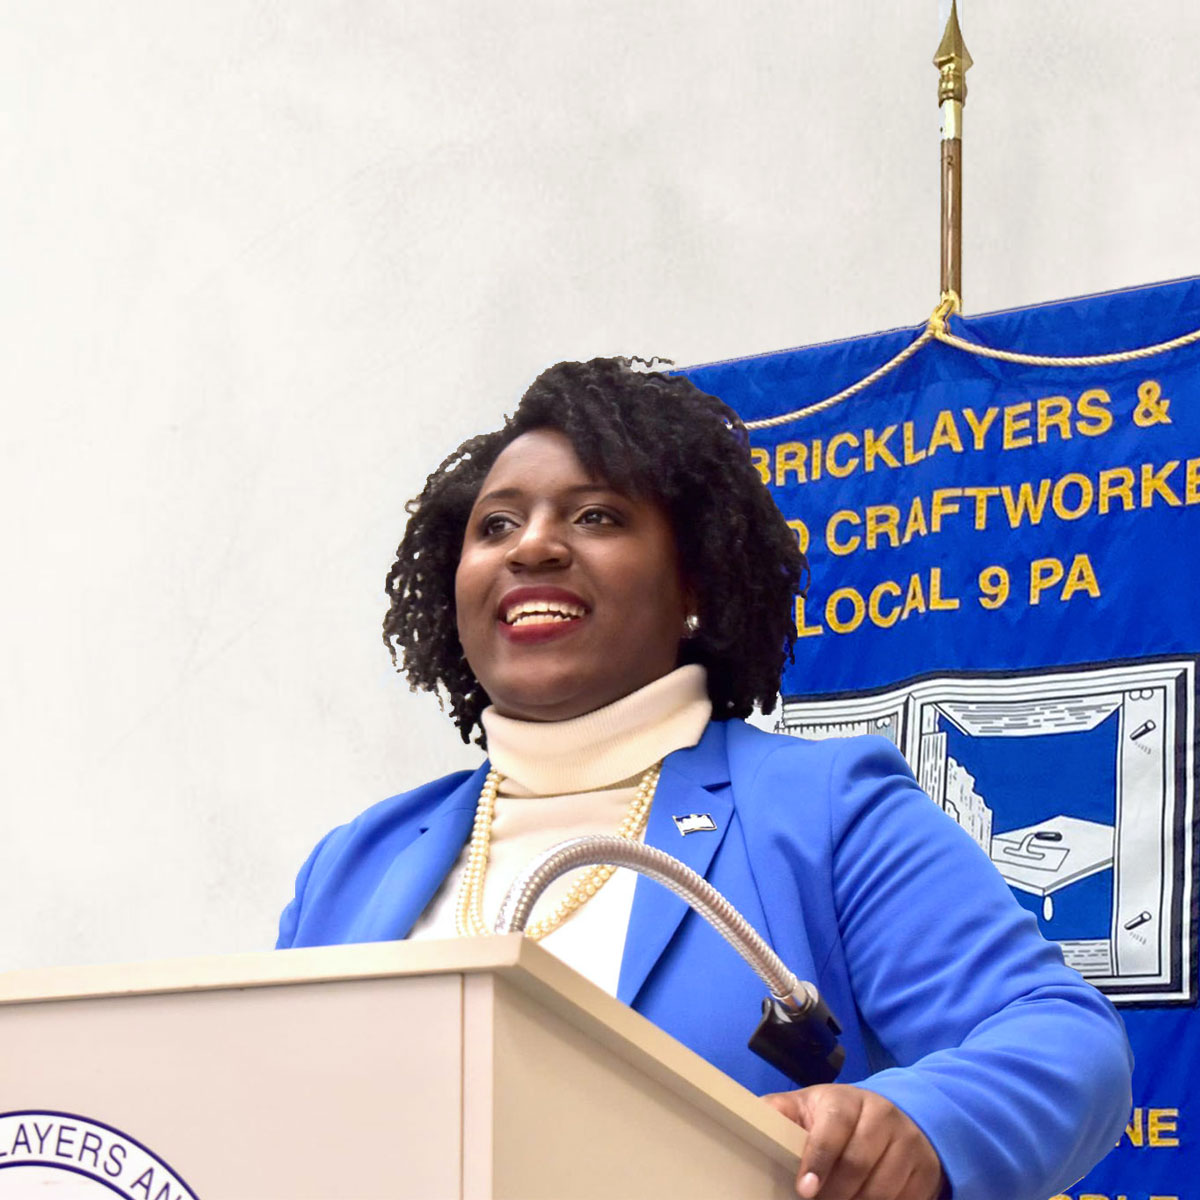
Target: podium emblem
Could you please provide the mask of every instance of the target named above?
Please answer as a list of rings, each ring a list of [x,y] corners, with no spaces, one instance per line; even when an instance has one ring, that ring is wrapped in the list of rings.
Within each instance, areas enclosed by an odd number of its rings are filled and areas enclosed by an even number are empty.
[[[52,1190],[56,1200],[112,1200],[113,1195],[150,1200],[199,1200],[185,1182],[164,1162],[140,1142],[113,1127],[93,1119],[66,1112],[31,1110],[0,1113],[0,1200],[23,1200]]]

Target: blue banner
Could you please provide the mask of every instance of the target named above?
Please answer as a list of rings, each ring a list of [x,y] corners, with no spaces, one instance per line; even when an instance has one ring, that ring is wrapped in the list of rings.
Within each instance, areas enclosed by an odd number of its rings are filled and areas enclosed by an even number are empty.
[[[932,798],[970,832],[1067,960],[1121,1008],[1137,1058],[1132,1119],[1117,1148],[1068,1195],[1070,1200],[1162,1200],[1200,1196],[1200,1151],[1191,1135],[1200,1034],[1197,1010],[1196,680],[1200,633],[1200,344],[1117,364],[1070,368],[1009,364],[933,342],[868,389],[820,413],[752,432],[753,460],[809,556],[813,576],[807,599],[798,601],[796,661],[785,676],[778,728],[805,738],[871,732],[893,739]],[[1041,356],[1102,355],[1165,341],[1200,328],[1200,278],[969,319],[952,318],[951,331],[981,345]],[[860,380],[909,344],[919,330],[900,331],[689,369],[685,374],[753,422],[801,409]]]

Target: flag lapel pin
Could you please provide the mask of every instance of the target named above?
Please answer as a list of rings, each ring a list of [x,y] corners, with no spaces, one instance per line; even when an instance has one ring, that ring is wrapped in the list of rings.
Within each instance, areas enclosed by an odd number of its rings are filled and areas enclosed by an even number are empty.
[[[673,819],[681,835],[686,835],[697,832],[715,831],[717,826],[710,814],[694,814],[676,815]]]

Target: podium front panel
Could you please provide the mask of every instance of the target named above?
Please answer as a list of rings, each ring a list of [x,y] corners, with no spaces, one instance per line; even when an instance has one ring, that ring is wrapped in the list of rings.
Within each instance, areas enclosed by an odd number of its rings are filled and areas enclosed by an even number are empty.
[[[0,1009],[5,1061],[0,1076],[0,1111],[31,1110],[73,1114],[110,1125],[145,1144],[183,1178],[200,1200],[427,1200],[460,1195],[461,1028],[462,976],[447,975],[309,984],[295,987],[191,992],[17,1005]],[[158,1200],[153,1181],[129,1194]],[[82,1147],[78,1135],[69,1140],[76,1156]],[[112,1188],[135,1183],[117,1176]]]

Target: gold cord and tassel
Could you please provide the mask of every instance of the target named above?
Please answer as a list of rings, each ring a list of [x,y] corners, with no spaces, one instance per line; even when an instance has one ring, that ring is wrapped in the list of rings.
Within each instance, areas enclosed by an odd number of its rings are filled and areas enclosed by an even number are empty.
[[[1024,365],[1071,368],[1101,366],[1139,360],[1200,342],[1200,329],[1163,342],[1129,350],[1100,355],[1058,357],[1028,354],[984,346],[949,332],[949,317],[960,310],[960,299],[954,291],[946,291],[922,330],[912,342],[891,359],[869,375],[832,396],[808,406],[778,416],[744,422],[748,430],[768,428],[793,422],[825,410],[859,393],[900,366],[930,342],[936,340],[961,351],[992,359]]]

